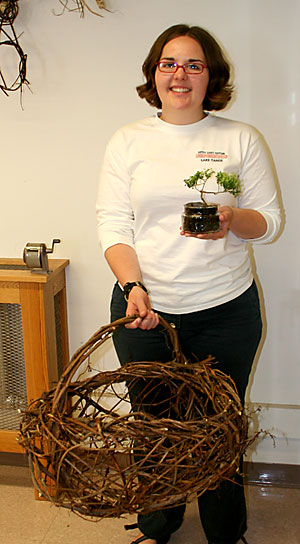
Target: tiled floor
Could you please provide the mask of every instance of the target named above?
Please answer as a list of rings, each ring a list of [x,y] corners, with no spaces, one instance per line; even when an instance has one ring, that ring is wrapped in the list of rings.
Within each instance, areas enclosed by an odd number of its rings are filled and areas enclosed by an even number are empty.
[[[108,519],[97,523],[84,520],[64,509],[59,509],[46,502],[36,501],[27,468],[22,467],[0,466],[0,544],[128,544],[132,541],[134,534],[124,532],[124,523],[134,523],[134,517],[129,517],[125,519]],[[300,544],[300,489],[290,489],[284,488],[247,486],[247,497],[249,512],[249,528],[246,535],[249,544]],[[196,502],[188,506],[185,521],[180,530],[172,538],[169,544],[202,544],[206,543],[199,521]]]

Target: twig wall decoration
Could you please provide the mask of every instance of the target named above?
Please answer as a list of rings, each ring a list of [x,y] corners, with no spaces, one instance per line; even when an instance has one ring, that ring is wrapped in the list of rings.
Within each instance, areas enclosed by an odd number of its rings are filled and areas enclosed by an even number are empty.
[[[29,82],[26,77],[26,72],[27,56],[24,52],[19,42],[19,37],[16,33],[13,24],[19,12],[19,0],[0,0],[0,46],[8,46],[13,48],[19,57],[18,74],[12,83],[8,83],[0,63],[0,89],[7,97],[9,92],[20,90],[21,97],[20,99],[22,108],[22,98],[23,86],[26,85],[29,87]],[[108,11],[105,0],[93,0],[98,11],[96,11],[90,6],[91,0],[58,0],[62,7],[62,11],[56,14],[53,9],[54,15],[62,15],[65,11],[74,12],[79,12],[82,18],[85,14],[85,9],[95,16],[104,17],[101,13],[102,10]]]
[[[27,56],[23,51],[18,40],[18,37],[15,31],[13,24],[19,11],[18,0],[0,0],[0,46],[8,46],[14,48],[19,58],[18,74],[12,83],[7,83],[7,82],[0,65],[0,89],[8,96],[8,92],[20,90],[22,99],[22,90],[24,84],[29,85],[29,83],[26,77],[26,68]]]
[[[73,12],[71,11],[79,12],[81,17],[84,17],[85,13],[85,8],[91,13],[98,16],[103,17],[103,15],[93,10],[90,6],[88,0],[58,0],[63,7],[62,12],[55,15],[62,15],[66,11]],[[107,9],[105,0],[94,0],[99,10],[104,10],[108,11]],[[71,1],[74,7],[68,7]]]

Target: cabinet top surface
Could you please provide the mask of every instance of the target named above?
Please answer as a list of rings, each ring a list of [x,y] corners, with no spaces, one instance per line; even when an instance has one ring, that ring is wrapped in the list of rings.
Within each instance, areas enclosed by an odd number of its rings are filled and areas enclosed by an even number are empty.
[[[26,266],[21,258],[0,258],[0,282],[8,282],[12,281],[17,282],[46,283],[51,280],[65,269],[69,265],[69,260],[65,259],[49,259],[49,273],[41,271],[32,271]]]

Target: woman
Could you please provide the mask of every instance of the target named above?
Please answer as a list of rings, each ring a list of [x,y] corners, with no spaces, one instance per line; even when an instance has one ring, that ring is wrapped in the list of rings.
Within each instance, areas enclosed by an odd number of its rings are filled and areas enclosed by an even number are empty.
[[[253,360],[261,337],[261,321],[258,297],[247,250],[247,242],[263,243],[272,241],[278,232],[280,216],[271,166],[258,132],[250,126],[212,115],[210,111],[223,109],[231,99],[230,68],[220,47],[208,32],[198,27],[175,25],[161,34],[153,45],[142,67],[146,82],[137,88],[140,97],[161,111],[155,116],[132,124],[117,131],[108,145],[103,164],[97,206],[99,238],[108,263],[118,280],[113,291],[111,306],[112,321],[125,315],[139,315],[127,328],[119,329],[113,338],[121,365],[129,361],[154,360],[168,361],[172,358],[158,324],[159,313],[177,327],[183,353],[191,360],[213,354],[218,362],[218,367],[233,378],[243,401]],[[227,193],[218,196],[221,228],[219,232],[193,235],[179,230],[181,215],[185,202],[200,199],[185,186],[183,180],[204,167],[237,174],[242,184],[242,193],[237,199]],[[226,482],[215,491],[208,491],[198,499],[201,519],[209,544],[233,544],[242,539],[246,528],[246,508],[242,485]],[[164,544],[181,524],[185,506],[138,517],[139,536],[134,543]]]

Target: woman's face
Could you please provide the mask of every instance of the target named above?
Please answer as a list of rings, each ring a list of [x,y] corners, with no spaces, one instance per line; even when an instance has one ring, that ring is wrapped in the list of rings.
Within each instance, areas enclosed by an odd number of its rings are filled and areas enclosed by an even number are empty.
[[[196,122],[202,119],[204,115],[202,103],[205,97],[209,80],[209,75],[207,67],[201,74],[186,74],[181,67],[174,74],[162,73],[156,67],[155,79],[156,89],[162,104],[162,114],[161,118],[165,121],[174,124],[187,124]],[[180,65],[193,61],[198,61],[206,65],[206,60],[202,49],[199,43],[189,36],[180,36],[169,41],[164,47],[159,60],[171,60]]]

